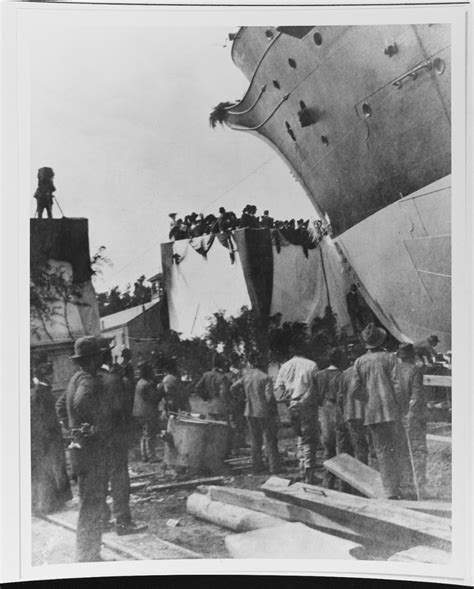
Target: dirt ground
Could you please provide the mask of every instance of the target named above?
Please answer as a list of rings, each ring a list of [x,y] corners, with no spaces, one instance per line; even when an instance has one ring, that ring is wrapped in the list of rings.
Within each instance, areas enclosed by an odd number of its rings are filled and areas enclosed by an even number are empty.
[[[152,464],[141,462],[139,450],[139,432],[136,432],[135,441],[131,450],[129,466],[132,488],[130,503],[134,519],[148,524],[148,532],[152,535],[203,555],[208,558],[230,558],[224,543],[225,537],[233,532],[200,520],[186,513],[186,500],[194,489],[179,489],[159,491],[147,491],[147,487],[134,490],[134,487],[145,481],[152,485],[187,479],[186,474],[178,474],[166,467],[163,461]],[[47,522],[33,518],[33,563],[37,564],[73,562],[74,533],[58,528]],[[451,500],[451,445],[430,441],[428,444],[427,491],[429,498],[444,501]],[[296,459],[296,439],[288,426],[280,428],[279,445],[284,467],[281,476],[288,478],[297,476],[299,471]],[[251,474],[250,467],[239,470],[232,470],[222,483],[227,486],[257,490],[269,476],[268,474],[256,475]],[[75,522],[72,512],[78,512],[77,487],[73,487],[74,498],[67,507],[68,514]],[[160,440],[157,445],[157,454],[161,459],[164,454],[165,443]],[[123,559],[106,550],[103,557],[110,560]],[[141,479],[136,476],[145,474],[154,474],[150,479]],[[318,464],[322,463],[323,458],[321,449],[318,454]],[[241,455],[249,455],[249,449],[245,448],[240,451]],[[322,467],[316,475],[322,479]],[[155,558],[159,559],[161,555],[157,554]],[[146,552],[150,554],[150,547]]]

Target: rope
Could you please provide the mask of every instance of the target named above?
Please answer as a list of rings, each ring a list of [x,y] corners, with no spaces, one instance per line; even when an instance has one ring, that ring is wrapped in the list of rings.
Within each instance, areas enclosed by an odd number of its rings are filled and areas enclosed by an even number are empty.
[[[65,217],[65,216],[60,205],[58,200],[57,200],[56,196],[53,196],[53,198],[55,201],[60,211],[62,216]]]
[[[249,113],[256,105],[265,91],[266,89],[266,85],[263,85],[261,89],[259,94],[253,104],[247,109],[243,111],[236,112],[232,111],[228,111],[230,115],[236,116],[240,116]]]
[[[279,32],[272,41],[267,47],[256,66],[256,67],[252,76],[249,83],[249,86],[244,96],[238,104],[240,105],[244,103],[244,102],[251,90],[253,82],[262,63],[265,57],[275,42],[279,39],[282,34],[283,33]],[[235,103],[226,109],[227,110],[231,109],[236,107]]]

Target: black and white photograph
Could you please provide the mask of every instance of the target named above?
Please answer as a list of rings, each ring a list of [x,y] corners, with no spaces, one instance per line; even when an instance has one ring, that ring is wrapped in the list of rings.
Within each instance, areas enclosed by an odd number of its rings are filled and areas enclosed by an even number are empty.
[[[472,402],[470,398],[471,319],[467,177],[467,6],[368,7],[261,10],[117,5],[19,2],[5,5],[17,26],[6,37],[17,49],[5,69],[17,107],[11,122],[17,136],[3,170],[12,169],[18,224],[10,223],[23,285],[17,299],[22,325],[18,330],[20,439],[22,571],[30,578],[126,574],[143,565],[148,572],[291,570],[295,574],[414,576],[469,582],[468,550],[472,537]]]

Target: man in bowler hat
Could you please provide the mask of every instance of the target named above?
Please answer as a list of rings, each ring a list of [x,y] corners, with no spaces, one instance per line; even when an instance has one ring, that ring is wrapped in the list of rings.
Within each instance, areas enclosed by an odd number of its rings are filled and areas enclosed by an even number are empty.
[[[103,353],[95,336],[80,337],[75,343],[73,359],[78,366],[78,370],[70,379],[66,393],[66,403],[69,429],[73,438],[70,448],[71,463],[79,485],[79,511],[76,541],[76,557],[78,562],[88,562],[101,561],[100,551],[102,535],[103,517],[103,508],[107,493],[106,442],[109,436],[110,412],[101,397],[101,382],[97,374],[102,362]]]

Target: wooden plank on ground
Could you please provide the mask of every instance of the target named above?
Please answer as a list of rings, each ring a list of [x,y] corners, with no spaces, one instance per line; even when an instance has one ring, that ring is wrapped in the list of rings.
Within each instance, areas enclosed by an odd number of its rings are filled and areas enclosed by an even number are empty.
[[[153,534],[146,532],[134,534],[126,536],[117,536],[113,531],[102,535],[102,544],[108,548],[129,558],[136,560],[181,559],[190,559],[203,558],[202,555],[162,539]],[[77,512],[59,512],[44,517],[49,521],[75,532],[76,528]]]
[[[324,462],[323,465],[327,470],[359,491],[367,497],[376,498],[384,498],[387,496],[384,490],[380,473],[346,453],[342,453]]]
[[[295,504],[312,510],[337,521],[341,524],[356,529],[360,534],[385,542],[393,542],[413,544],[429,544],[445,549],[451,547],[451,526],[449,520],[419,512],[398,507],[395,502],[383,502],[338,492],[311,485],[299,483],[288,486],[288,480],[277,477],[270,477],[262,487],[264,493],[268,496]]]
[[[451,554],[449,552],[428,546],[416,546],[404,551],[399,552],[388,558],[389,561],[406,562],[417,562],[441,565],[449,564],[451,559]]]
[[[213,501],[218,501],[227,504],[246,508],[280,518],[287,521],[303,523],[311,527],[327,533],[351,539],[359,542],[362,538],[350,528],[340,524],[320,514],[304,508],[282,501],[270,498],[260,491],[256,491],[222,486],[223,487],[211,486],[206,488],[209,496]]]
[[[445,518],[451,518],[452,514],[452,504],[448,502],[426,501],[395,500],[395,505],[403,508],[410,509]]]
[[[233,558],[266,558],[279,559],[284,558],[327,559],[347,559],[352,560],[356,558],[353,554],[362,551],[362,547],[355,543],[314,530],[300,523],[286,523],[280,526],[225,537],[225,545]]]
[[[210,484],[218,484],[224,481],[224,477],[221,476],[214,477],[202,478],[190,480],[178,481],[149,486],[146,491],[159,491],[186,488],[190,488],[195,487],[199,485]]]
[[[449,436],[444,436],[432,434],[427,434],[427,441],[435,442],[440,443],[451,444],[453,439]]]
[[[186,508],[187,512],[196,517],[210,522],[222,527],[229,529],[235,532],[245,532],[262,528],[279,526],[283,523],[281,519],[268,515],[237,506],[225,504],[218,501],[213,501],[209,496],[198,493],[193,493],[187,498]]]
[[[448,387],[452,387],[452,376],[448,375],[427,375],[429,374],[423,376],[423,385],[427,386]]]

